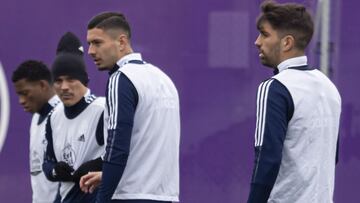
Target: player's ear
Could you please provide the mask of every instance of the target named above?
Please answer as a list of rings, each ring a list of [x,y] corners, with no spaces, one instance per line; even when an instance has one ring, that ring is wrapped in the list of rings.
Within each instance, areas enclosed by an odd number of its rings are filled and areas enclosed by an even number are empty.
[[[125,34],[119,34],[117,40],[118,45],[120,48],[120,50],[124,50],[127,46],[128,42],[127,37]]]
[[[284,36],[281,40],[281,44],[282,50],[286,52],[286,51],[290,51],[295,45],[295,38],[291,35],[288,35]]]
[[[49,83],[45,80],[41,80],[38,82],[41,89],[44,90],[48,88],[49,87]]]

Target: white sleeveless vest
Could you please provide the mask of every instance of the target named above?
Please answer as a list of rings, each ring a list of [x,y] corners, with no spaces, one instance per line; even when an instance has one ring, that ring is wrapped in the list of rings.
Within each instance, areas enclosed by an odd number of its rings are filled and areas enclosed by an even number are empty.
[[[46,120],[39,125],[37,123],[39,118],[39,114],[34,114],[31,122],[30,137],[30,152],[29,156],[30,160],[31,184],[32,190],[32,203],[52,203],[56,196],[58,191],[59,183],[49,181],[44,174],[42,170],[42,164],[44,159],[44,155],[46,148],[47,142],[45,136],[45,132]]]
[[[31,184],[32,188],[32,203],[53,203],[57,194],[58,190],[59,183],[49,181],[42,170],[42,166],[46,149],[47,143],[45,136],[46,119],[38,125],[39,115],[38,113],[35,113],[32,118],[30,129],[30,152],[29,156],[30,160]],[[59,97],[55,96],[48,101],[53,106],[57,105],[60,102]]]
[[[339,121],[341,110],[341,99],[338,91],[334,84],[323,74],[317,70],[309,70],[305,71],[290,69],[286,69],[273,77],[282,83],[289,91],[294,103],[294,112],[292,118],[289,122],[284,144],[282,155],[282,160],[278,176],[270,195],[268,202],[275,203],[275,202],[308,203],[312,202],[321,203],[326,203],[333,202],[336,148],[339,130]]]
[[[78,116],[72,119],[68,119],[65,114],[63,104],[59,105],[51,115],[51,124],[53,139],[53,146],[55,155],[58,162],[63,161],[67,163],[76,170],[83,163],[99,157],[104,154],[105,149],[105,145],[99,146],[96,139],[96,130],[101,115],[105,109],[105,98],[101,97],[97,97],[94,101],[87,106]],[[74,185],[72,182],[61,182],[60,193],[63,200]]]
[[[112,199],[144,199],[164,201],[179,201],[179,151],[180,129],[179,99],[177,90],[170,78],[158,68],[150,64],[127,64],[118,70],[126,75],[135,87],[138,93],[138,104],[135,112],[134,123],[131,138],[130,152],[124,172],[115,192]]]

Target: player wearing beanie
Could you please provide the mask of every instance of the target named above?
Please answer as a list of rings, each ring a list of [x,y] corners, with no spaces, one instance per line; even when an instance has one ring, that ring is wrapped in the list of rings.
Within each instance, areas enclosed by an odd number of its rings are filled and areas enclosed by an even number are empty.
[[[61,38],[58,44],[56,52],[57,56],[60,53],[68,53],[77,54],[81,56],[83,56],[83,47],[80,41],[75,34],[74,34],[70,32],[66,32]]]
[[[91,94],[87,86],[89,80],[81,53],[78,52],[81,45],[77,37],[73,34],[66,33],[62,38],[59,43],[57,51],[57,55],[52,66],[52,72],[54,79],[54,87],[57,94],[63,103],[56,108],[49,117],[46,127],[46,138],[48,143],[43,166],[43,170],[50,181],[57,181],[61,182],[60,191],[63,203],[71,202],[84,203],[88,203],[95,202],[96,192],[92,194],[86,194],[81,191],[78,183],[81,176],[91,171],[101,171],[102,161],[100,157],[104,151],[104,119],[105,99]]]

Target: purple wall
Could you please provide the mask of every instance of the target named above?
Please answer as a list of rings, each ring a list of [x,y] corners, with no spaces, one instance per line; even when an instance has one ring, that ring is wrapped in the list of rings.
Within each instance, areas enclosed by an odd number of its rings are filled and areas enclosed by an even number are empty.
[[[3,149],[0,154],[0,202],[30,202],[31,194],[28,162],[29,138],[28,131],[31,115],[24,113],[18,104],[10,79],[13,70],[22,61],[29,58],[40,59],[50,65],[54,58],[57,42],[64,32],[71,31],[79,35],[85,45],[86,25],[91,17],[101,11],[112,10],[124,12],[132,25],[133,33],[133,48],[142,53],[145,60],[157,65],[172,77],[180,92],[182,117],[181,166],[181,203],[230,203],[245,202],[249,188],[249,183],[253,165],[253,138],[255,123],[255,95],[258,83],[271,75],[271,70],[263,67],[258,63],[257,52],[253,44],[257,34],[255,19],[258,14],[261,0],[209,0],[205,1],[183,0],[162,0],[77,1],[34,1],[2,0],[0,8],[0,60],[4,67],[8,81],[11,103],[11,115],[7,138]],[[357,9],[360,5],[359,1],[344,1],[334,6],[332,18],[334,50],[332,54],[333,81],[337,84],[343,97],[343,113],[341,131],[340,162],[337,168],[335,198],[335,202],[360,202],[357,193],[360,186],[360,150],[357,149],[360,144],[360,97],[356,88],[360,85],[357,77],[360,72],[360,48],[360,28],[356,18],[360,16]],[[104,95],[107,73],[98,72],[87,55],[90,87],[97,95]],[[311,60],[316,62],[318,56],[314,50],[309,50]],[[315,8],[316,1],[304,1]]]

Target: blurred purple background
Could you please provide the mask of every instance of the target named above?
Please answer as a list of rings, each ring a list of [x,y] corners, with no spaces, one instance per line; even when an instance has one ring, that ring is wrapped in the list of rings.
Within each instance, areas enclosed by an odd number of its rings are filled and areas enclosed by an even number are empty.
[[[9,87],[11,107],[10,123],[5,143],[0,155],[0,202],[20,203],[31,202],[31,194],[28,157],[30,114],[25,113],[19,105],[11,81],[11,74],[18,64],[27,59],[40,59],[50,65],[54,59],[56,46],[61,35],[67,31],[72,31],[80,37],[86,50],[86,26],[89,19],[97,13],[110,10],[123,12],[127,17],[132,27],[133,36],[132,43],[134,50],[142,53],[145,60],[160,67],[172,78],[179,90],[181,101],[182,131],[181,152],[181,203],[237,203],[246,201],[248,193],[253,164],[253,150],[255,119],[255,101],[257,85],[263,80],[271,76],[272,71],[264,67],[259,63],[256,49],[253,43],[258,33],[255,26],[261,0],[209,0],[205,1],[183,0],[164,0],[72,1],[68,0],[58,1],[39,0],[35,1],[2,0],[0,4],[0,60],[4,67]],[[360,186],[360,95],[358,90],[360,70],[360,27],[357,20],[360,1],[340,1],[332,4],[331,17],[331,39],[333,43],[331,57],[331,78],[338,87],[343,98],[343,109],[341,126],[340,161],[336,169],[335,202],[359,203],[360,199],[358,193]],[[99,72],[86,54],[91,89],[98,95],[104,95],[106,81],[108,76],[106,72]],[[313,66],[318,66],[319,53],[317,50],[318,40],[315,36],[307,53]],[[316,11],[317,0],[298,1],[312,7],[312,12]]]

